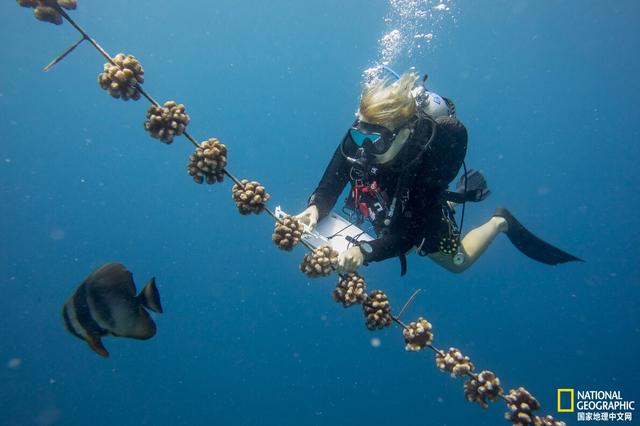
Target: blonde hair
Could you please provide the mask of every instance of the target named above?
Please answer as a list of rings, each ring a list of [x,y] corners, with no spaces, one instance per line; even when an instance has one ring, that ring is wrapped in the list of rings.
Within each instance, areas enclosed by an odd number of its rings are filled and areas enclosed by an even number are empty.
[[[380,79],[365,85],[362,92],[358,114],[358,117],[362,120],[369,123],[381,125],[390,129],[394,130],[402,126],[414,116],[416,112],[416,106],[414,98],[411,92],[419,78],[418,74],[414,72],[406,72],[396,82],[389,79]]]

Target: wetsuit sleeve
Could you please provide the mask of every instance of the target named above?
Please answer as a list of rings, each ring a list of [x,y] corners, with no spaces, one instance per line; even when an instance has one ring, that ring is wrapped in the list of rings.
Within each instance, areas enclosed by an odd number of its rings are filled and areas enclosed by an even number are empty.
[[[321,179],[317,187],[309,199],[308,206],[314,205],[318,208],[320,220],[327,216],[334,206],[339,196],[342,192],[344,188],[349,181],[349,172],[351,167],[345,158],[341,151],[341,146],[338,146]]]
[[[368,243],[372,249],[370,254],[363,250],[364,258],[366,263],[381,261],[390,258],[399,256],[404,254],[412,248],[416,243],[416,237],[420,228],[419,221],[402,220],[395,229],[383,234],[378,238]]]

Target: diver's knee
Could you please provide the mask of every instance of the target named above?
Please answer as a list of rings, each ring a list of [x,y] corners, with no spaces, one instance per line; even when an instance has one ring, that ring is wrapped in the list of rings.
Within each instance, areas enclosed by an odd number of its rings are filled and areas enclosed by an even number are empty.
[[[465,256],[462,262],[455,258],[458,256],[445,255],[440,253],[435,253],[428,256],[436,263],[448,271],[457,274],[464,272],[473,263],[468,256]]]
[[[447,257],[446,261],[438,262],[440,266],[446,269],[446,270],[455,274],[460,274],[467,270],[471,263],[465,259],[462,263],[454,261],[454,257]]]
[[[447,270],[455,274],[460,274],[464,272],[468,269],[471,264],[470,262],[464,261],[464,262],[460,264],[456,263],[452,260],[450,264],[449,266],[448,264]]]

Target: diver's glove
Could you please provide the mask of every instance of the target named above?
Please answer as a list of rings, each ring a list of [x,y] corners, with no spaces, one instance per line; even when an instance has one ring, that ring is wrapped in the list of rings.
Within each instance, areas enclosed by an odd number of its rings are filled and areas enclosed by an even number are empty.
[[[356,272],[359,267],[364,263],[364,255],[359,246],[355,246],[346,250],[339,254],[338,260],[338,264],[336,270],[341,273],[352,273]]]
[[[313,231],[316,227],[318,221],[319,215],[318,208],[314,205],[310,205],[309,207],[299,214],[295,216],[298,221],[308,227],[310,231]]]

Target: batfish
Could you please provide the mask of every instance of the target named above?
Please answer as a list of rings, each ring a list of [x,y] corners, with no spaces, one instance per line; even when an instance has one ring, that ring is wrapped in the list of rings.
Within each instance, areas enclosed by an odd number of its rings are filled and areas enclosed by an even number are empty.
[[[73,335],[87,342],[90,348],[101,356],[108,357],[109,353],[103,345],[101,338],[108,335],[146,340],[156,335],[156,325],[145,308],[158,313],[163,312],[160,300],[160,296],[155,283],[155,277],[151,278],[139,295],[137,293],[132,274],[123,264],[114,262],[103,265],[88,276],[64,304],[62,311],[65,328]]]

